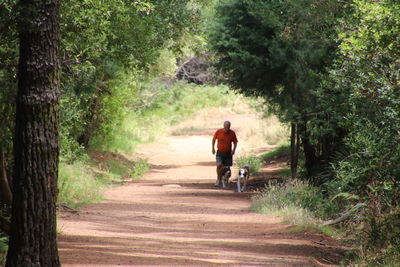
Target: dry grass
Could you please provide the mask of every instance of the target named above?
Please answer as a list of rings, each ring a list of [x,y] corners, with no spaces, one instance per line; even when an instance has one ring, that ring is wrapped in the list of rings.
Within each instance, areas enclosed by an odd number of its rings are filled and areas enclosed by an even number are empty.
[[[198,132],[209,132],[211,135],[216,128],[221,128],[225,120],[231,121],[232,125],[232,129],[236,131],[240,144],[238,148],[238,154],[243,155],[252,154],[256,151],[266,147],[271,148],[287,142],[289,135],[289,128],[280,122],[276,116],[272,115],[263,118],[263,114],[256,111],[251,107],[251,101],[255,101],[238,95],[229,95],[227,105],[220,107],[212,107],[204,109],[191,116],[191,118],[176,125],[170,130],[170,135],[187,134]]]

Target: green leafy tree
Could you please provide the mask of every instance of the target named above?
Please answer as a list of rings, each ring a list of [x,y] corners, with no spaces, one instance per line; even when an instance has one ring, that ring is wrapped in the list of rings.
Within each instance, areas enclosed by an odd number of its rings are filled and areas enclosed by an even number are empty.
[[[335,91],[346,97],[344,103],[345,107],[342,112],[336,112],[344,118],[342,122],[349,132],[346,142],[348,153],[336,166],[337,174],[337,180],[343,191],[357,195],[360,201],[365,202],[368,207],[364,218],[365,224],[363,233],[368,234],[364,237],[368,242],[363,242],[363,246],[367,251],[379,254],[372,259],[373,264],[384,264],[384,256],[397,254],[400,246],[399,222],[400,214],[398,207],[400,203],[400,144],[400,74],[399,70],[400,62],[400,6],[398,1],[366,1],[356,0],[351,2],[354,12],[352,19],[347,21],[341,35],[342,40],[340,48],[343,58],[339,69],[331,73]]]
[[[312,130],[315,123],[325,119],[325,115],[318,107],[318,99],[315,93],[319,87],[328,67],[333,61],[337,47],[335,40],[336,34],[335,27],[343,12],[340,1],[293,1],[289,0],[271,1],[223,0],[216,8],[214,23],[211,27],[209,41],[217,57],[216,66],[231,85],[240,92],[247,95],[264,97],[269,103],[273,110],[280,115],[282,119],[292,123],[292,131],[298,135],[297,144],[301,141],[305,159],[305,165],[308,178],[316,184],[321,182],[313,178],[321,169],[327,160],[327,156],[335,145],[337,128],[323,136],[312,136]],[[294,134],[292,134],[292,150],[296,150],[295,145]]]
[[[80,111],[71,119],[65,117],[65,127],[67,136],[63,137],[65,142],[70,144],[78,141],[81,145],[88,147],[93,136],[106,136],[110,133],[109,129],[121,122],[124,112],[124,101],[128,102],[137,96],[135,87],[126,88],[125,84],[132,84],[127,73],[136,74],[146,72],[151,64],[155,63],[160,51],[165,48],[175,50],[179,48],[177,41],[184,34],[195,30],[198,10],[190,7],[189,0],[150,1],[95,1],[91,0],[83,1],[70,0],[63,3],[62,23],[64,60],[64,71],[63,80],[65,96],[63,103],[67,106],[65,110],[71,110],[75,107],[80,107]],[[128,80],[120,80],[123,76]],[[117,92],[118,88],[125,92]],[[112,111],[111,106],[117,108]]]

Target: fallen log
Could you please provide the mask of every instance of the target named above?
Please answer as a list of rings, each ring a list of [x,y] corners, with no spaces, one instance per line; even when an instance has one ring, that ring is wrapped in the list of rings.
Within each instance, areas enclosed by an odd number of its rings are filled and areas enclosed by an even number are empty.
[[[357,211],[364,207],[365,207],[365,203],[359,203],[347,211],[341,214],[342,215],[337,218],[332,220],[329,220],[321,224],[321,226],[333,225],[347,220],[355,216]]]

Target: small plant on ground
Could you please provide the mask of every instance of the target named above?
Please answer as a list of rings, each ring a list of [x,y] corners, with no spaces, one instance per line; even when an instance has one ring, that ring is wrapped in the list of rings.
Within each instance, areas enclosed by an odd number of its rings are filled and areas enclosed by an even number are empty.
[[[235,161],[235,165],[240,168],[246,165],[249,165],[250,167],[250,175],[251,175],[259,171],[262,165],[262,162],[260,158],[256,156],[252,155],[248,156],[239,156]]]
[[[130,176],[131,178],[136,179],[142,177],[150,168],[150,166],[147,160],[148,159],[139,159],[139,160],[135,162],[133,169]]]

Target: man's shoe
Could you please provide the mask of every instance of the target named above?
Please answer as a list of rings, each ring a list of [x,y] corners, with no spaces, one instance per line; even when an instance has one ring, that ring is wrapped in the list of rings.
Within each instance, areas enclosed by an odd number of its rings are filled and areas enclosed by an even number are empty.
[[[220,184],[218,180],[217,180],[214,185],[215,187],[219,187]]]

